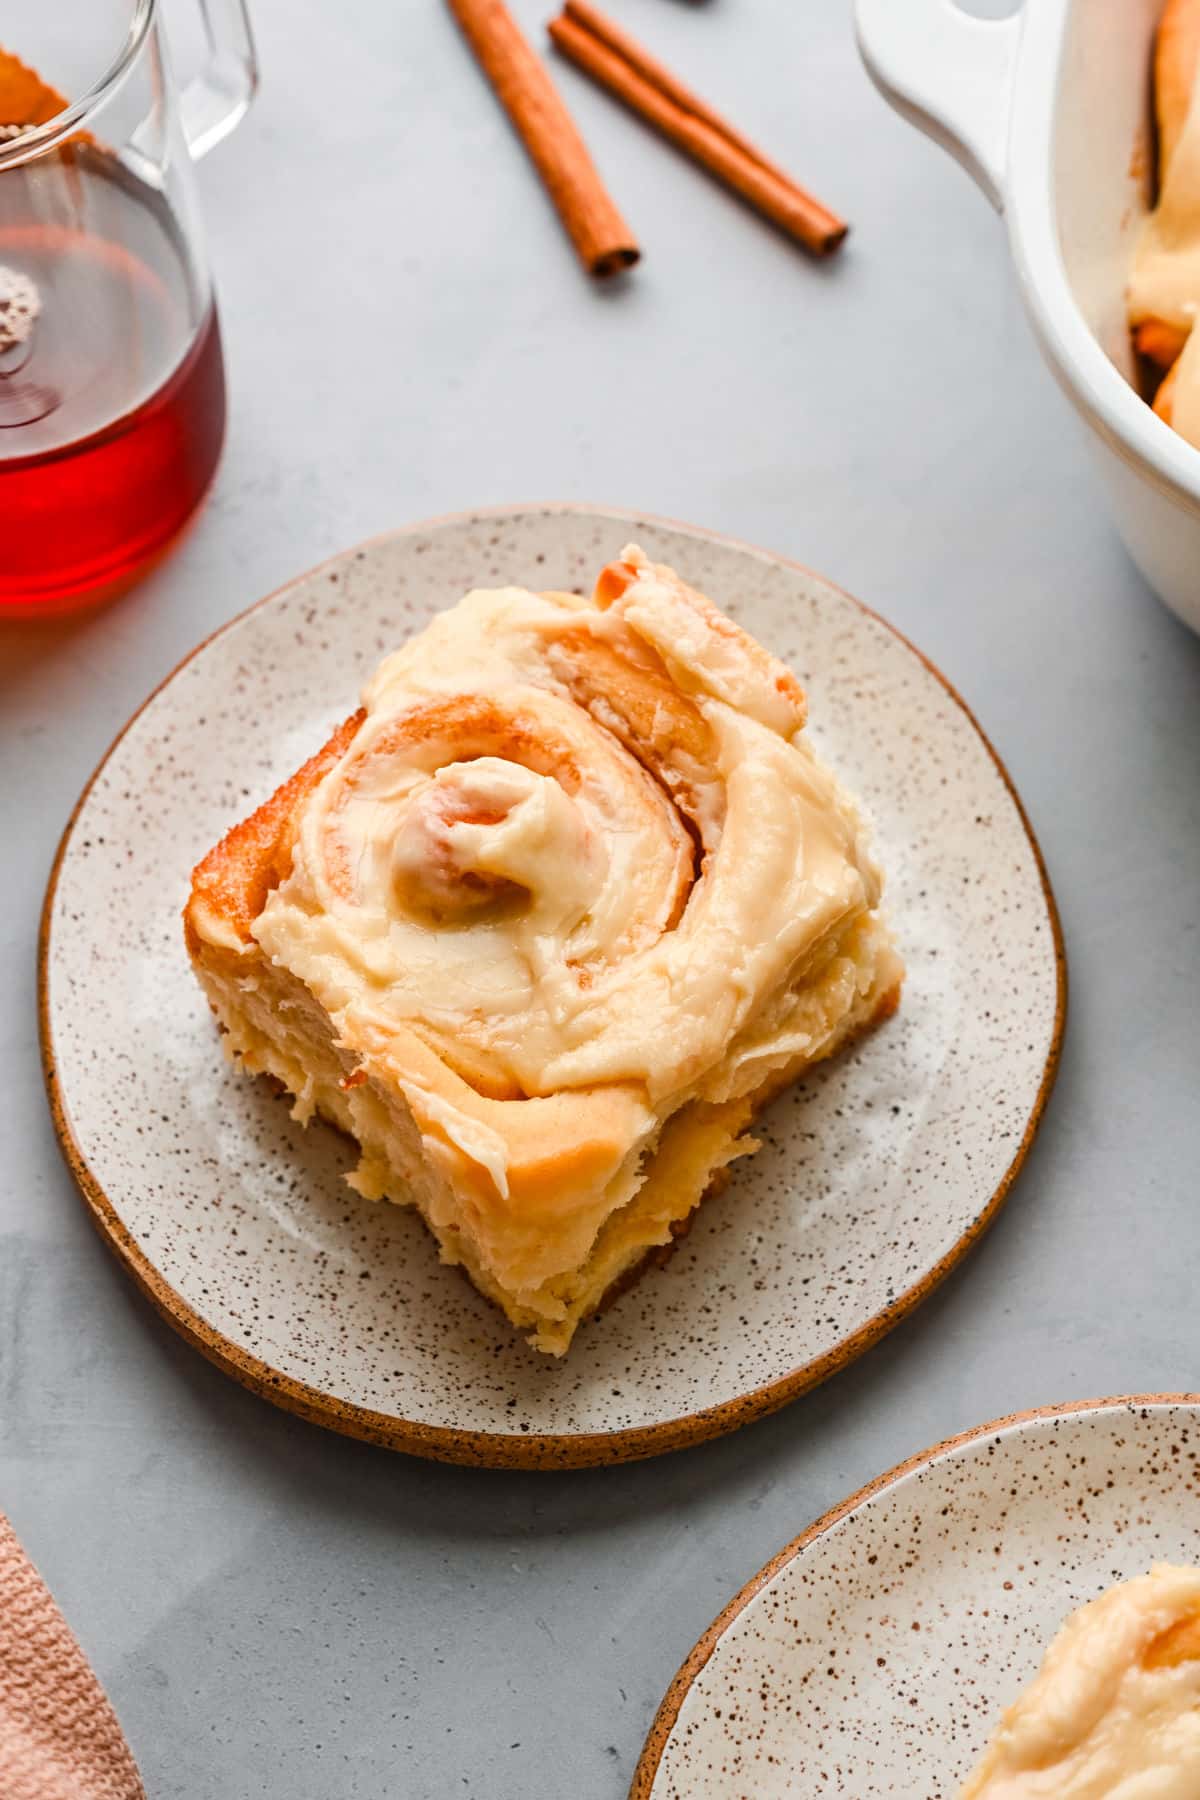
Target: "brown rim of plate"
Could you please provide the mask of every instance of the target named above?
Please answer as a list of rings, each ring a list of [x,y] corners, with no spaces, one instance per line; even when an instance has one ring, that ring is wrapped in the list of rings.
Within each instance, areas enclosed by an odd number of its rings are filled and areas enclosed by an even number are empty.
[[[717,542],[793,569],[826,584],[894,634],[937,679],[977,732],[1013,801],[1033,852],[1053,935],[1057,988],[1054,1028],[1040,1086],[1015,1156],[986,1206],[933,1268],[891,1303],[824,1354],[745,1394],[661,1423],[605,1433],[499,1433],[430,1425],[349,1403],[276,1370],[211,1327],[162,1276],[129,1233],[88,1164],[71,1126],[59,1086],[48,1008],[50,921],[59,873],[78,814],[114,750],[145,709],[193,659],[224,632],[295,585],[343,558],[345,550],[283,584],[211,632],[172,668],[120,730],[93,771],[68,819],[51,868],[42,910],[38,947],[38,1014],[43,1071],[53,1123],[64,1156],[103,1239],[161,1315],[190,1344],[240,1384],[286,1410],[345,1435],[428,1459],[481,1467],[555,1469],[580,1468],[638,1460],[698,1444],[770,1414],[852,1363],[907,1317],[953,1271],[995,1218],[1028,1154],[1058,1072],[1067,1009],[1067,969],[1061,925],[1042,852],[1008,771],[962,696],[923,653],[876,612],[805,565],[723,534],[640,511],[562,502],[480,508],[435,517],[363,540],[354,550],[468,520],[508,519],[522,514],[612,516],[614,523],[663,527]]]
[[[866,1502],[944,1455],[1033,1421],[1080,1416],[1096,1412],[1200,1405],[1200,1393],[1122,1395],[1036,1407],[1015,1412],[952,1436],[906,1459],[830,1509],[782,1549],[742,1587],[703,1634],[676,1673],[658,1709],[646,1738],[629,1791],[628,1800],[648,1800],[664,1753],[685,1698],[729,1627],[764,1587],[805,1549]]]

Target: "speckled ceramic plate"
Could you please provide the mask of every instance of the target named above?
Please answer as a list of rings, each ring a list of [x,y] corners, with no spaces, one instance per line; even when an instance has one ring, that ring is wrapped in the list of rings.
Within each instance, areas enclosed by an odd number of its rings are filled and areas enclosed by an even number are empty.
[[[220,631],[182,664],[130,723],[91,782],[66,832],[46,902],[42,964],[43,1038],[51,1099],[64,1147],[100,1229],[158,1307],[194,1343],[238,1379],[279,1403],[349,1433],[426,1455],[501,1465],[578,1465],[648,1455],[717,1434],[782,1404],[865,1351],[939,1282],[991,1219],[1030,1143],[1054,1074],[1063,1017],[1064,980],[1058,926],[1038,853],[1006,776],[963,705],[936,672],[889,627],[821,578],[780,559],[689,528],[614,512],[543,506],[458,517],[413,527],[349,552],[294,582]],[[562,1364],[535,1354],[436,1252],[420,1221],[405,1209],[359,1201],[343,1183],[353,1151],[323,1126],[303,1131],[264,1084],[238,1079],[220,1055],[212,1022],[184,955],[179,916],[193,862],[323,741],[379,658],[474,584],[584,587],[630,537],[704,587],[797,670],[810,692],[814,739],[875,813],[891,908],[910,973],[898,1018],[778,1103],[765,1118],[766,1146],[701,1213],[677,1253],[582,1331]]]
[[[907,1462],[827,1514],[754,1578],[706,1633],[677,1675],[655,1721],[631,1788],[631,1800],[886,1800],[954,1800],[1003,1710],[1032,1678],[1051,1639],[1069,1613],[1114,1583],[1144,1573],[1158,1560],[1200,1564],[1200,1399],[1193,1395],[1113,1399],[1027,1413],[982,1427]]]

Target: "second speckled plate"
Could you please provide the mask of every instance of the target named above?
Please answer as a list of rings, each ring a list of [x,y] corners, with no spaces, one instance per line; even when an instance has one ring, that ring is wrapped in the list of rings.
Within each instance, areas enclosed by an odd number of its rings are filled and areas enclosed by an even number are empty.
[[[808,1800],[954,1800],[1005,1708],[1032,1679],[1051,1640],[1069,1614],[1116,1582],[1146,1573],[1157,1561],[1200,1564],[1200,1403],[1190,1395],[1125,1398],[1030,1412],[982,1427],[905,1463],[818,1521],[747,1585],[699,1642],[664,1699],[634,1779],[630,1800]]]
[[[101,1231],[156,1305],[204,1353],[265,1397],[340,1430],[423,1455],[495,1465],[573,1466],[645,1456],[715,1436],[780,1405],[864,1352],[937,1285],[993,1217],[1032,1139],[1054,1075],[1063,1021],[1064,979],[1058,924],[1037,849],[1005,773],[960,700],[927,662],[883,622],[820,577],[774,556],[689,528],[626,513],[541,506],[458,516],[379,538],[305,575],[228,625],[188,658],[136,715],[95,775],[66,831],[45,906],[41,977],[43,1042],[50,1096],[63,1146]],[[436,1251],[419,1220],[405,1210],[358,1200],[342,1182],[354,1152],[323,1126],[303,1131],[264,1084],[238,1079],[225,1061],[184,952],[179,916],[193,862],[323,742],[378,659],[473,585],[585,586],[631,537],[704,589],[794,667],[809,690],[815,742],[875,816],[891,911],[909,973],[898,1018],[775,1104],[764,1120],[765,1148],[705,1207],[674,1257],[582,1330],[563,1364],[539,1357]]]

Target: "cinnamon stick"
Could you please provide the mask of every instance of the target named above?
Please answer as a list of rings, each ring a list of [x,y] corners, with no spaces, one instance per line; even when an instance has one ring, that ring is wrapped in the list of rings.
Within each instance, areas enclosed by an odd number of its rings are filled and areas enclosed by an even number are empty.
[[[634,265],[641,254],[636,241],[608,193],[584,143],[550,77],[502,0],[448,0],[450,8],[522,139],[585,266],[593,276],[608,277]]]
[[[771,220],[817,255],[826,255],[838,247],[847,235],[848,224],[803,188],[588,0],[564,0],[563,13],[547,25],[552,41],[563,54]]]

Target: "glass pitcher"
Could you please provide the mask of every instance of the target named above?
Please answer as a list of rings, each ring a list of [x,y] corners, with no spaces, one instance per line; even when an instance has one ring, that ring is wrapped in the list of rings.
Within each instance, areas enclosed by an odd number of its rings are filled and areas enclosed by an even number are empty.
[[[201,500],[215,471],[224,434],[225,392],[220,336],[198,220],[192,162],[237,126],[257,85],[255,55],[244,0],[201,0],[208,56],[202,73],[180,90],[173,82],[157,0],[6,0],[0,12],[0,613],[50,613],[119,593],[164,553]]]

